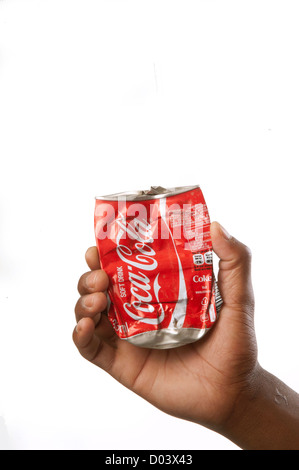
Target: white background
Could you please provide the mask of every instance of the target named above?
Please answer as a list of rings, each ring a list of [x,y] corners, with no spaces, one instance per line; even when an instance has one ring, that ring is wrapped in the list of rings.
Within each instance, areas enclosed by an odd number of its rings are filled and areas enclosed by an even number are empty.
[[[199,184],[205,196],[212,220],[218,220],[234,235],[250,247],[253,253],[253,277],[256,299],[256,329],[261,365],[299,391],[298,362],[299,307],[297,301],[299,253],[298,246],[298,126],[299,122],[298,1],[254,0],[0,0],[0,414],[0,448],[27,449],[238,449],[232,442],[202,427],[165,415],[126,389],[80,356],[72,342],[77,281],[86,268],[84,257],[87,247],[94,244],[93,223],[94,196],[133,189],[145,189],[152,185],[173,186]]]

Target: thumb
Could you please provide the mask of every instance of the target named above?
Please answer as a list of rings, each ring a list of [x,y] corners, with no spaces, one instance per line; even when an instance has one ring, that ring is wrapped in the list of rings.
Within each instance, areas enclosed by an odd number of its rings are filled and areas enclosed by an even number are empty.
[[[234,310],[246,312],[253,315],[254,311],[254,297],[251,278],[251,252],[249,248],[232,236],[217,222],[211,223],[211,234],[213,249],[216,254],[220,259],[219,263],[218,284],[224,302],[224,306]]]

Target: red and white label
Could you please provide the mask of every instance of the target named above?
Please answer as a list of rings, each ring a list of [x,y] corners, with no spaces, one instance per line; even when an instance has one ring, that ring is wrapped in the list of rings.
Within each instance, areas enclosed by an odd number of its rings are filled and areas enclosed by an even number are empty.
[[[110,201],[97,199],[95,210],[95,232],[101,265],[110,278],[109,295],[111,302],[109,313],[109,319],[120,338],[127,338],[156,330],[193,328],[198,329],[209,329],[216,319],[215,297],[213,293],[212,248],[210,233],[210,220],[206,204],[200,187],[180,194],[140,201]]]

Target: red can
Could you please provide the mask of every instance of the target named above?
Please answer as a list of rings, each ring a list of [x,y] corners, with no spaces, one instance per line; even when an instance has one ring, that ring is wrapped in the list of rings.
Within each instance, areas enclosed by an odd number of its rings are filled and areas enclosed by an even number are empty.
[[[166,189],[161,187],[153,187],[149,190],[115,194],[96,198],[95,215],[95,235],[102,269],[107,273],[110,281],[108,292],[110,300],[108,316],[118,336],[138,346],[162,349],[177,347],[198,340],[212,327],[218,316],[222,302],[213,273],[213,261],[209,213],[201,189],[197,186]]]

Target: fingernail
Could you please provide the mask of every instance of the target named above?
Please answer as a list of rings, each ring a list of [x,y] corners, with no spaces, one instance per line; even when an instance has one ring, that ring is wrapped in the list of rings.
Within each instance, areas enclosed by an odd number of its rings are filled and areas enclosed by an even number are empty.
[[[220,227],[224,238],[226,238],[228,240],[232,238],[231,236],[225,228],[220,224],[219,225]]]

